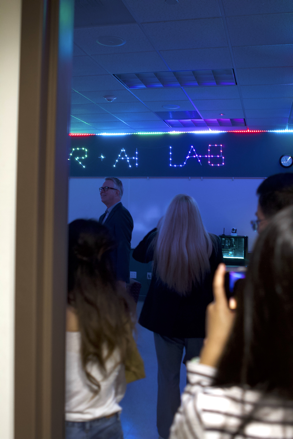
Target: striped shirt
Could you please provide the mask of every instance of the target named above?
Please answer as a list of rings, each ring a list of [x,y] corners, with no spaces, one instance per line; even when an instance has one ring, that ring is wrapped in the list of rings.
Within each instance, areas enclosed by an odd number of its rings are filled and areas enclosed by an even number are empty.
[[[293,401],[286,402],[276,398],[260,399],[260,393],[252,390],[244,390],[238,387],[224,388],[211,387],[211,383],[216,371],[211,367],[193,362],[187,362],[188,383],[182,396],[181,405],[174,419],[169,439],[227,439],[232,437],[233,433],[238,432],[244,420],[249,416],[249,422],[245,424],[243,433],[236,434],[235,438],[260,439],[274,439],[293,438]]]

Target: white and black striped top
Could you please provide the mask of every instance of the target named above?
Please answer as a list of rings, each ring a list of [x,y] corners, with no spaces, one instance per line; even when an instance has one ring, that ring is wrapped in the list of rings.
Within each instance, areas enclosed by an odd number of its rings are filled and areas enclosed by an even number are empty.
[[[261,398],[258,392],[250,390],[244,390],[238,387],[224,388],[211,387],[212,379],[215,373],[215,369],[205,365],[195,363],[191,361],[187,363],[188,384],[182,396],[181,406],[175,416],[171,430],[170,439],[227,439],[233,437],[237,439],[243,438],[252,439],[274,439],[293,438],[293,402],[288,402],[275,398]],[[244,431],[234,436],[235,432],[239,432],[240,427],[249,415],[249,422],[245,423]]]

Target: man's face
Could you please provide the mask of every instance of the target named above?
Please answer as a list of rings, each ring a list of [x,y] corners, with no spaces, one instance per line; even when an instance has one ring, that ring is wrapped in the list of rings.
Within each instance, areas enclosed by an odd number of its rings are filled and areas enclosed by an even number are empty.
[[[100,192],[101,200],[108,208],[115,204],[120,200],[119,191],[120,190],[115,189],[114,191],[115,186],[113,181],[109,180],[105,180],[105,181],[101,187],[105,187],[112,188],[105,191],[101,190],[103,191]]]
[[[257,232],[259,233],[264,230],[268,223],[268,221],[265,217],[259,204],[258,202],[258,204],[256,214],[257,219],[258,221],[258,225]]]

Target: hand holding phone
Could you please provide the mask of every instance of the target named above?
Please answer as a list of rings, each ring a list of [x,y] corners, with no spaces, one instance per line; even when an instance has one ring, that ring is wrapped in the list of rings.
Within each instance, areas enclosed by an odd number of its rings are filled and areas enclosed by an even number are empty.
[[[215,367],[216,367],[225,346],[228,338],[232,329],[235,316],[234,307],[230,307],[230,302],[235,301],[234,299],[227,300],[225,296],[224,281],[226,268],[224,264],[220,264],[215,274],[213,283],[214,301],[208,305],[207,311],[206,328],[206,338],[203,350],[201,351],[200,363]]]

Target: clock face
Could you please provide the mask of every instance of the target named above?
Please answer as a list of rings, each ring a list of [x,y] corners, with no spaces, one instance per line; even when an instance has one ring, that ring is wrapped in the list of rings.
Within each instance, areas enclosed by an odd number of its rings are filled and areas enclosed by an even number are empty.
[[[286,168],[290,167],[291,165],[292,167],[293,162],[293,160],[292,156],[288,155],[284,155],[280,157],[280,162],[281,166],[285,167]]]

